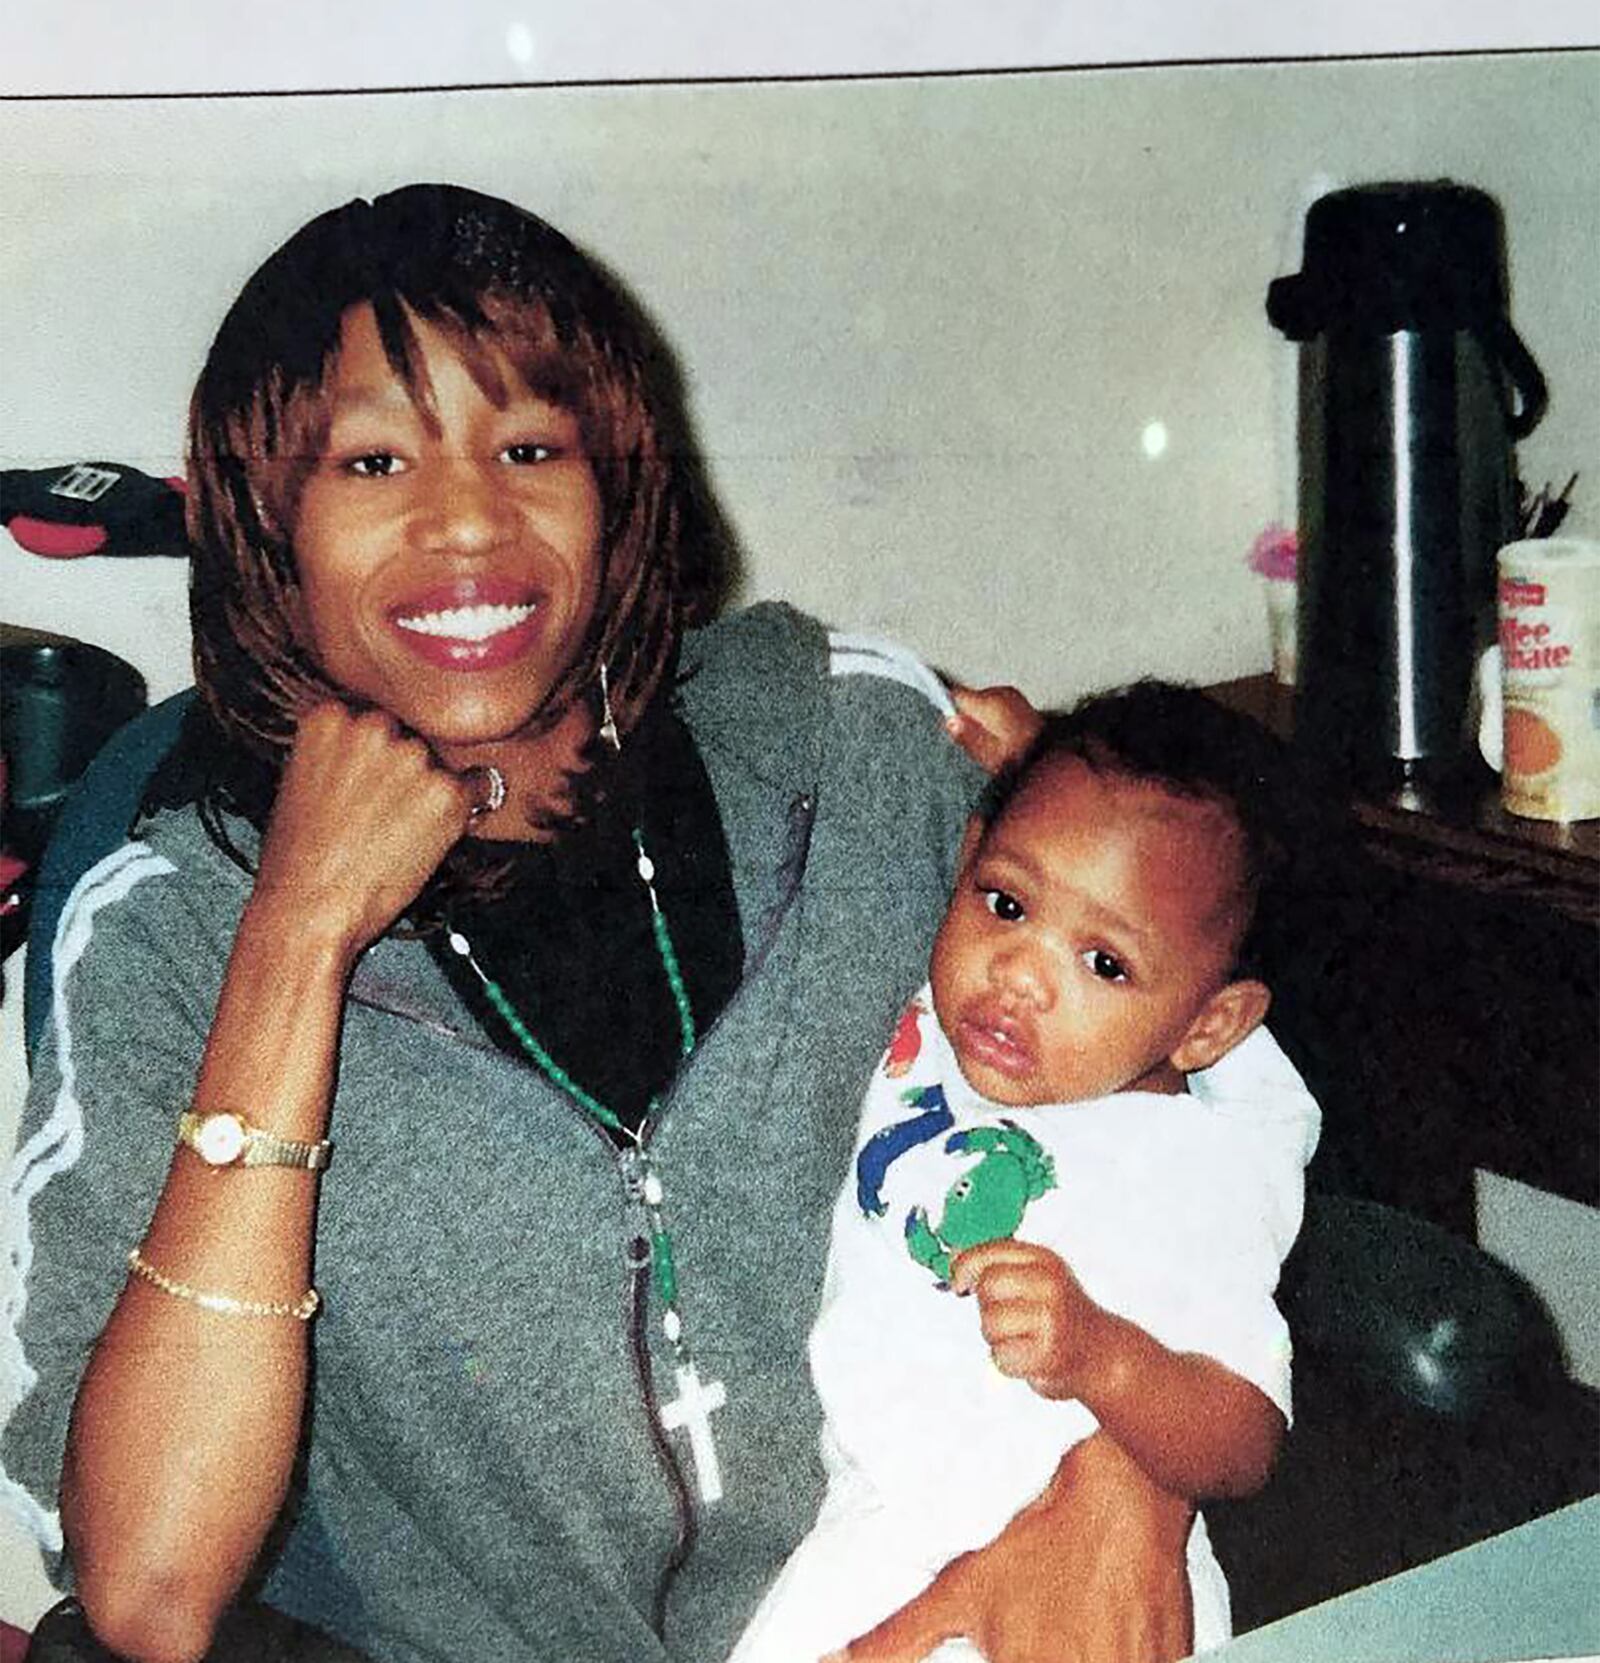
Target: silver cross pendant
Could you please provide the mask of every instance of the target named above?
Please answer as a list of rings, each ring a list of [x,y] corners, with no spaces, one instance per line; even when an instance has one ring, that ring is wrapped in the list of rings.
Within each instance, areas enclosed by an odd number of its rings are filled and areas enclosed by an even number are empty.
[[[661,1423],[669,1432],[682,1429],[688,1432],[701,1503],[713,1505],[723,1494],[721,1475],[709,1415],[726,1404],[726,1392],[722,1382],[713,1380],[702,1383],[693,1361],[675,1368],[678,1396],[661,1407]]]

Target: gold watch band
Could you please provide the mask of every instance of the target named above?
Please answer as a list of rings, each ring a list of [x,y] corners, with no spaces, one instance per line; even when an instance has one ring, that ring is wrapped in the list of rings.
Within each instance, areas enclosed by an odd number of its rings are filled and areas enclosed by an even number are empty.
[[[202,1113],[190,1110],[179,1115],[178,1138],[211,1166],[281,1166],[314,1171],[325,1169],[332,1154],[329,1140],[312,1143],[283,1138],[253,1126],[240,1115],[227,1111]]]

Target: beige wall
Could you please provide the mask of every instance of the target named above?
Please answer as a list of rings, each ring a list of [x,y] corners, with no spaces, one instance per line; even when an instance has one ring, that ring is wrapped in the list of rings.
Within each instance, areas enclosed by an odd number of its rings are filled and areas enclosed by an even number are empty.
[[[1600,55],[1051,73],[835,84],[504,91],[417,96],[17,105],[0,108],[0,147],[11,173],[0,256],[0,453],[11,466],[98,454],[164,469],[176,464],[186,392],[220,310],[264,251],[313,211],[353,194],[428,175],[479,185],[533,205],[610,260],[653,309],[691,372],[702,438],[748,553],[749,588],[898,635],[968,677],[1010,676],[1046,700],[1146,668],[1207,678],[1264,664],[1262,604],[1240,558],[1261,523],[1288,505],[1284,376],[1290,353],[1264,321],[1265,284],[1292,263],[1296,213],[1315,180],[1448,175],[1491,188],[1507,210],[1518,324],[1555,386],[1551,414],[1524,451],[1530,478],[1564,475],[1600,455],[1600,330],[1593,265],[1600,227]],[[90,618],[96,631],[142,634],[181,588],[175,572],[20,561],[0,542],[8,615],[25,622]],[[1169,447],[1152,461],[1142,438],[1159,420]]]
[[[747,552],[747,594],[786,596],[835,620],[891,632],[968,679],[1012,678],[1046,702],[1145,670],[1210,679],[1265,666],[1264,605],[1241,555],[1265,520],[1293,512],[1285,379],[1292,359],[1263,317],[1266,282],[1296,264],[1296,217],[1318,183],[1445,174],[1493,190],[1507,213],[1516,322],[1552,383],[1551,413],[1522,453],[1532,483],[1584,470],[1577,530],[1600,531],[1600,53],[1063,73],[927,80],[0,106],[0,466],[34,466],[98,456],[168,472],[178,464],[186,394],[219,313],[261,256],[314,210],[417,177],[454,179],[525,201],[605,257],[652,309],[688,367],[703,444]],[[38,561],[0,535],[0,616],[101,642],[141,666],[158,695],[187,681],[182,571],[170,562]],[[1563,1288],[1600,1281],[1600,1221],[1586,1208],[1539,1215],[1540,1199],[1492,1190],[1493,1247],[1515,1259],[1521,1242]],[[1567,1301],[1578,1367],[1600,1381],[1600,1335],[1581,1301]],[[0,1543],[0,1616],[42,1597]],[[1152,459],[1144,439],[1159,421],[1168,447]]]

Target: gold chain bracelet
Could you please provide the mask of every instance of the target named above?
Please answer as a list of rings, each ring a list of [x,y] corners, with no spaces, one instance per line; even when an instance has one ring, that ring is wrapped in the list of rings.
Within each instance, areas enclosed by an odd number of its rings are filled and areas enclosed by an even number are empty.
[[[132,1273],[170,1296],[191,1302],[208,1311],[230,1316],[254,1318],[290,1318],[308,1322],[320,1308],[321,1299],[316,1287],[309,1288],[297,1300],[290,1302],[248,1301],[224,1294],[199,1290],[165,1275],[144,1259],[136,1247],[129,1252],[127,1262]]]

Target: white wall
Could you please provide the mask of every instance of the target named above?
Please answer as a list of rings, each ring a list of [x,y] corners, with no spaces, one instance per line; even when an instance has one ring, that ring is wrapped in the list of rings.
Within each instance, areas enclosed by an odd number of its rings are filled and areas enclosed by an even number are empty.
[[[1292,359],[1263,316],[1266,282],[1297,264],[1293,228],[1315,182],[1444,174],[1494,191],[1507,214],[1516,323],[1552,383],[1551,413],[1522,453],[1532,483],[1584,470],[1573,528],[1600,533],[1600,54],[1588,53],[797,84],[560,88],[429,94],[1,105],[0,467],[107,457],[165,473],[178,467],[186,396],[219,314],[260,257],[317,209],[418,177],[453,179],[526,202],[606,258],[650,306],[689,369],[702,440],[748,556],[748,595],[782,594],[833,619],[889,631],[968,679],[1011,678],[1045,702],[1145,670],[1209,680],[1266,666],[1265,608],[1241,557],[1264,521],[1293,512],[1285,379]],[[108,645],[143,669],[157,697],[188,681],[182,569],[160,561],[41,561],[0,535],[0,616]],[[1540,1198],[1490,1192],[1494,1249],[1559,1281],[1600,1260],[1600,1222],[1588,1208],[1539,1214]],[[41,1597],[0,1547],[0,1616]],[[1600,1382],[1600,1335],[1576,1321],[1568,1330],[1579,1371]],[[1165,424],[1168,448],[1153,460],[1142,443],[1151,422]]]

